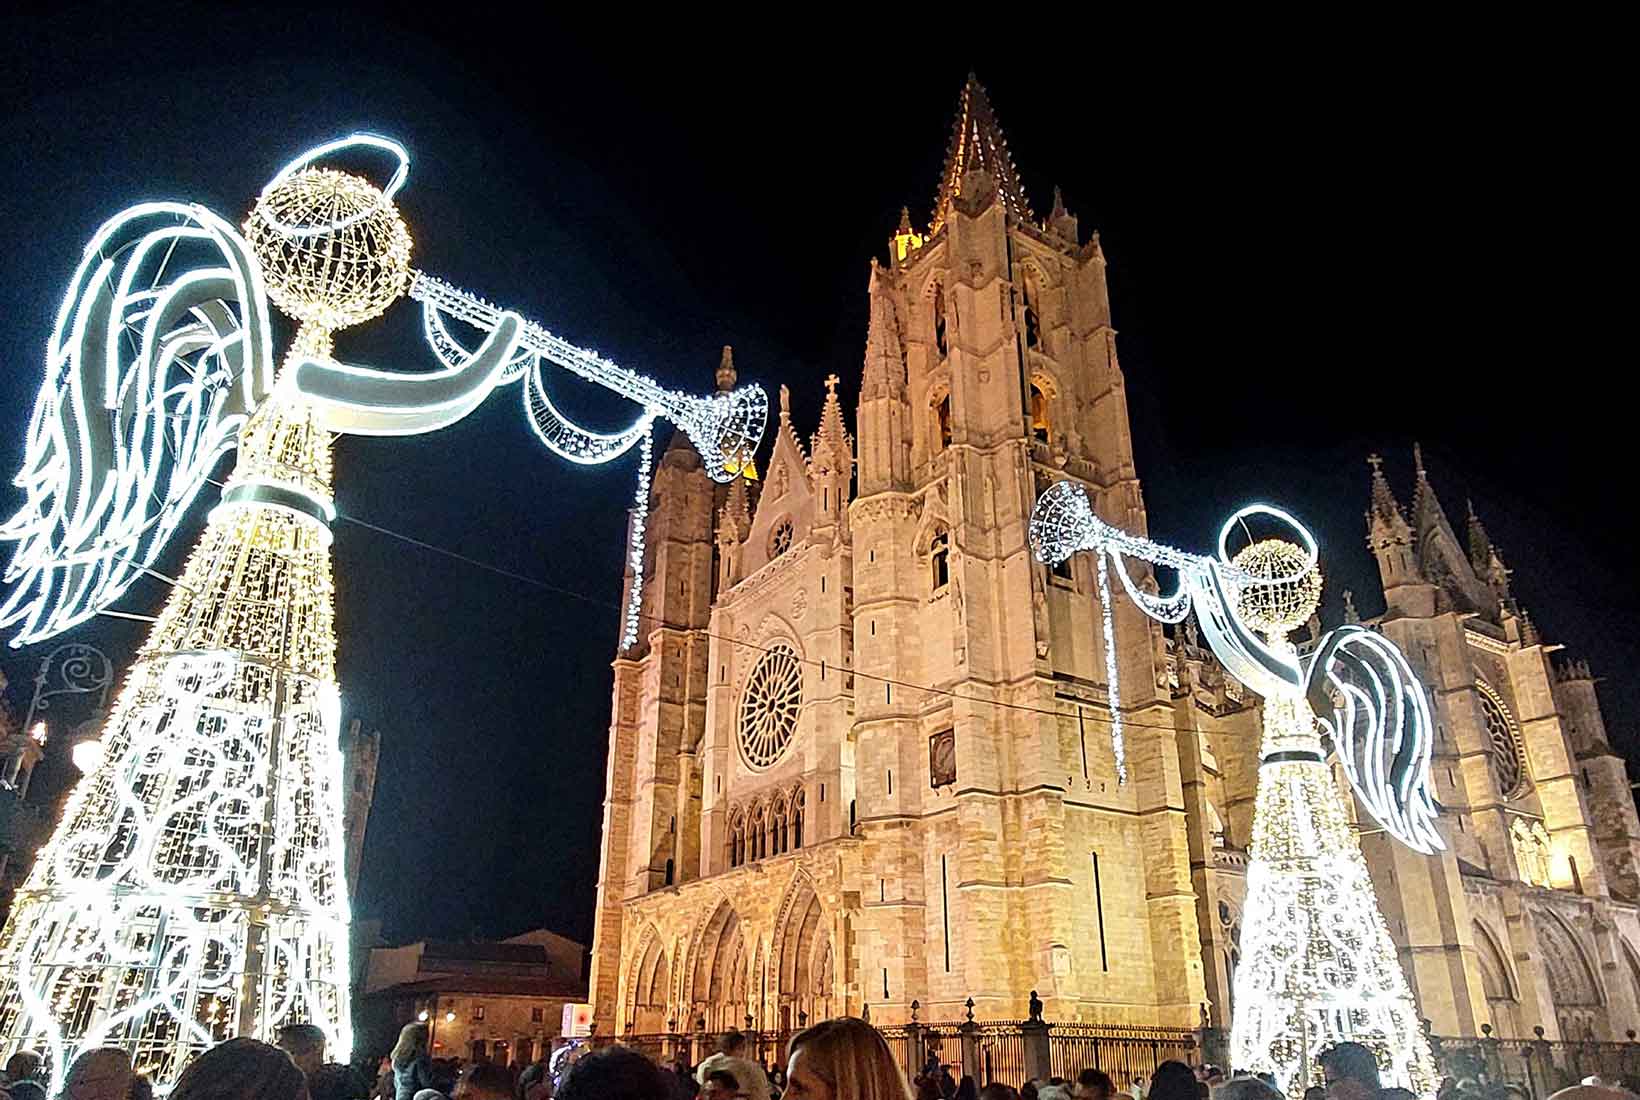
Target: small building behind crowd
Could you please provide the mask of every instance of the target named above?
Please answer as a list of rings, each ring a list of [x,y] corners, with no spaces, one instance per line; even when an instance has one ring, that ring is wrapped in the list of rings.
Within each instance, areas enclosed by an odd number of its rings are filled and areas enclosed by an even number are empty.
[[[525,1064],[551,1049],[560,1038],[565,1005],[586,1001],[585,945],[541,928],[498,942],[426,941],[371,950],[356,1010],[358,1053],[386,1054],[403,1025],[418,1020],[428,1023],[433,1058]]]

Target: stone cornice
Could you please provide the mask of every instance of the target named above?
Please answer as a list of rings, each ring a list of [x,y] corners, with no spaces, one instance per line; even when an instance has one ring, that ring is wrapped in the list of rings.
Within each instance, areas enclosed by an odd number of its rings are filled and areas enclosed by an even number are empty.
[[[1500,656],[1507,656],[1512,652],[1512,648],[1508,643],[1497,640],[1477,631],[1464,627],[1464,640],[1470,645],[1478,649]]]

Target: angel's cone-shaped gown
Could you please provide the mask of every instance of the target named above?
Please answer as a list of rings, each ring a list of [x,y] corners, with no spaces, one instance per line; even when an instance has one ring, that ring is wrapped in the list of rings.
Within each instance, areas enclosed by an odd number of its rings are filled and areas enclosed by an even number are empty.
[[[1242,959],[1233,983],[1231,1064],[1237,1071],[1272,1072],[1287,1095],[1299,1098],[1307,1085],[1321,1081],[1315,1058],[1333,1043],[1351,1039],[1373,1048],[1386,1068],[1383,1083],[1406,1086],[1423,1097],[1434,1095],[1435,1071],[1413,999],[1376,898],[1363,855],[1347,816],[1344,798],[1327,765],[1315,718],[1307,702],[1296,693],[1267,698],[1240,949]]]
[[[228,1036],[270,1038],[283,1023],[312,1022],[327,1032],[330,1060],[344,1060],[352,1047],[348,1000],[348,906],[343,859],[329,519],[332,513],[329,438],[302,404],[276,399],[265,402],[244,431],[234,474],[131,671],[103,733],[104,760],[73,789],[62,820],[18,894],[0,942],[0,1061],[18,1049],[38,1049],[58,1083],[77,1051],[96,1046],[121,1046],[163,1094],[192,1055]]]

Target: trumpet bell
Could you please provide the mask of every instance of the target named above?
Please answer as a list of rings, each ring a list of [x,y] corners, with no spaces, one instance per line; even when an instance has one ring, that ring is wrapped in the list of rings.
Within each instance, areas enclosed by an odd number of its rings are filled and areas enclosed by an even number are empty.
[[[707,474],[716,482],[727,483],[744,474],[753,474],[753,454],[762,437],[768,414],[768,398],[761,386],[749,385],[736,390],[700,399],[690,415],[679,420],[703,460]]]
[[[1040,497],[1031,517],[1029,532],[1037,560],[1051,566],[1061,563],[1078,551],[1089,547],[1098,522],[1083,487],[1074,481],[1056,481]]]

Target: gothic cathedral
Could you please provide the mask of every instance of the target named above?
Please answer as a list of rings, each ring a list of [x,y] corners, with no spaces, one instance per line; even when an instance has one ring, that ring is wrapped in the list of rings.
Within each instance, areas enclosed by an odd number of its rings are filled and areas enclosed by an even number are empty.
[[[591,993],[601,1034],[642,1035],[734,1027],[784,1030],[843,1013],[885,1022],[964,1019],[1020,1020],[1035,989],[1049,1020],[1178,1028],[1227,1024],[1259,745],[1258,708],[1184,626],[1171,637],[1122,599],[1112,605],[1117,652],[1104,654],[1097,586],[1085,554],[1056,572],[1032,560],[1026,526],[1035,498],[1052,479],[1077,478],[1105,520],[1139,534],[1147,529],[1097,232],[1085,241],[1057,195],[1047,218],[1034,216],[983,88],[971,77],[964,89],[928,231],[902,217],[885,265],[871,262],[869,323],[854,439],[830,378],[818,428],[805,444],[792,425],[786,391],[763,478],[715,487],[680,433],[657,464],[641,585],[644,632],[616,662]],[[1429,688],[1441,727],[1434,768],[1448,852],[1424,858],[1364,828],[1375,885],[1423,1013],[1437,1033],[1614,1037],[1640,1024],[1640,829],[1621,759],[1610,750],[1586,666],[1559,668],[1508,591],[1508,572],[1473,516],[1462,546],[1422,473],[1408,514],[1374,464],[1368,527],[1390,609],[1376,625],[1402,647]],[[1119,783],[1104,709],[1110,667],[1121,677],[1127,780]],[[736,370],[725,348],[717,385],[732,387]]]

